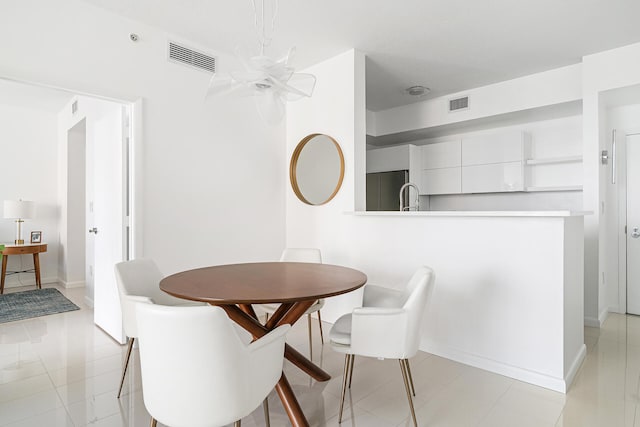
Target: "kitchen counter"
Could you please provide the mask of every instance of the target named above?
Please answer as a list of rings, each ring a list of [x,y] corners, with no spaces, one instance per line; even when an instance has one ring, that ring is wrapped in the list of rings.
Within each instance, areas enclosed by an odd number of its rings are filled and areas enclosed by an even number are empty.
[[[295,240],[298,235],[304,235],[306,223],[287,242],[294,247],[321,247],[328,263],[352,266],[366,273],[371,284],[401,289],[418,266],[427,265],[436,271],[435,288],[426,311],[420,346],[423,351],[564,393],[568,389],[586,354],[584,342],[584,216],[590,212],[560,211],[491,211],[343,212],[330,220],[320,214],[315,219],[326,231],[310,239]],[[332,322],[362,302],[356,296],[328,298],[323,309],[323,320]]]
[[[583,216],[592,214],[592,212],[586,211],[409,211],[404,212],[396,211],[357,211],[353,212],[345,212],[345,214],[360,216],[386,216],[399,217],[403,216],[416,217],[564,217]]]

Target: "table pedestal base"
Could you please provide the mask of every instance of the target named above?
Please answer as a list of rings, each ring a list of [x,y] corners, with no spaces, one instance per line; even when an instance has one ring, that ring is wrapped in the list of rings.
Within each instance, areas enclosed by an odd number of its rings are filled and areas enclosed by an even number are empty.
[[[260,323],[252,306],[248,304],[232,305],[220,305],[227,313],[229,317],[253,335],[256,340],[281,325],[286,324],[293,325],[316,300],[312,300],[286,304],[282,304],[265,325]],[[288,381],[284,372],[276,386],[276,390],[289,417],[294,427],[303,427],[309,425]],[[285,350],[284,357],[317,381],[326,381],[331,378],[329,374],[320,368],[292,347],[285,343]]]

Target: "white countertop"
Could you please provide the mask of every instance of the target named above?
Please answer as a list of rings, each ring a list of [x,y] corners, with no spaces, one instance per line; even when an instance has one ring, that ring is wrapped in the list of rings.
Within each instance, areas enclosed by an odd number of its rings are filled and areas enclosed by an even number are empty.
[[[360,216],[386,216],[397,217],[401,216],[418,217],[559,217],[582,216],[593,214],[589,211],[413,211],[409,212],[391,211],[356,211],[354,212],[345,212],[345,214]]]

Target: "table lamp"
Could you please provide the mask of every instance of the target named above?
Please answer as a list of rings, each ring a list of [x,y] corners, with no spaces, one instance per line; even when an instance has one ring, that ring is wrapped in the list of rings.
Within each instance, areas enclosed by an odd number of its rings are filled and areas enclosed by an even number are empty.
[[[21,226],[25,219],[33,218],[35,214],[35,203],[32,201],[28,201],[18,200],[20,201],[4,200],[4,219],[15,219],[16,225],[16,235],[15,244],[24,244],[24,240],[22,238],[22,228]]]

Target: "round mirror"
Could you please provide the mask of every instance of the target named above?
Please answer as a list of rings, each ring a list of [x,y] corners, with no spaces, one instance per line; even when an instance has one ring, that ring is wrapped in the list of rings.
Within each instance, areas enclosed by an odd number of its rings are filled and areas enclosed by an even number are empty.
[[[292,156],[290,166],[290,174],[291,184],[296,195],[303,202],[310,205],[321,205],[327,203],[336,195],[340,188],[344,177],[344,157],[339,145],[333,138],[323,134],[311,134],[300,141]]]

